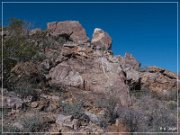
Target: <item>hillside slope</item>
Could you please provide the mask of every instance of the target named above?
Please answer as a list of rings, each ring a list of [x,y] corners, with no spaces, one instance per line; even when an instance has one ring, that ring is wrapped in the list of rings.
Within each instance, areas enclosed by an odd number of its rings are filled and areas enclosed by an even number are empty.
[[[125,56],[114,56],[111,49],[112,45],[112,39],[108,33],[99,28],[95,29],[91,41],[87,36],[86,32],[82,25],[77,21],[69,21],[48,23],[47,30],[36,29],[30,30],[25,29],[23,20],[14,20],[1,34],[3,38],[3,80],[1,77],[1,82],[3,82],[3,87],[1,91],[1,101],[3,101],[1,111],[3,118],[4,132],[53,132],[66,134],[68,132],[76,133],[77,132],[86,134],[90,133],[103,134],[109,132],[124,132],[128,135],[132,132],[177,132],[177,87],[179,84],[176,74],[167,70],[153,66],[142,69],[139,61],[130,54],[126,52]]]

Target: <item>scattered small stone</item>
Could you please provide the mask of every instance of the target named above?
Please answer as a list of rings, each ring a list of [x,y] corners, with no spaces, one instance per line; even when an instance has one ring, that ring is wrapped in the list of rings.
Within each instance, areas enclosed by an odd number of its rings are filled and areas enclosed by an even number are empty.
[[[32,102],[31,105],[32,108],[34,108],[38,107],[38,103],[36,102]]]
[[[15,122],[14,124],[13,122],[13,127],[15,127],[19,129],[23,129],[23,125],[21,123],[17,122]]]
[[[73,119],[72,124],[73,124],[73,128],[76,130],[79,128],[80,124],[79,120],[77,119]]]
[[[56,120],[56,123],[60,125],[63,125],[68,122],[71,122],[73,119],[72,115],[68,116],[62,115],[64,114],[59,114]]]

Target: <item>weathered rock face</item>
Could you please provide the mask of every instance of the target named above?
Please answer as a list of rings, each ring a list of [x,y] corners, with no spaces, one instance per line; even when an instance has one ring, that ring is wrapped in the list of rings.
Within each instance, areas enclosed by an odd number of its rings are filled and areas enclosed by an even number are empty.
[[[93,37],[91,42],[93,46],[93,48],[94,48],[98,50],[106,50],[110,49],[112,44],[112,40],[109,34],[103,31],[102,29],[97,28],[94,30]]]
[[[93,56],[92,52],[87,53],[87,55],[83,55],[85,54],[82,48],[80,53],[78,53],[76,49],[75,53],[74,51],[69,51],[67,52],[72,53],[74,58],[72,58],[70,54],[64,56],[69,57],[71,58],[68,58],[50,70],[48,75],[47,76],[47,80],[48,78],[50,84],[56,85],[60,85],[65,84],[63,85],[71,86],[82,89],[87,91],[91,91],[97,93],[105,93],[111,91],[115,93],[116,91],[116,96],[120,99],[118,99],[120,104],[125,105],[125,106],[130,104],[129,89],[127,85],[125,83],[125,79],[126,81],[125,75],[120,66],[117,62],[112,62],[106,57],[105,56],[101,57]],[[73,50],[72,48],[69,50]]]
[[[57,35],[61,35],[65,34],[70,35],[70,38],[76,43],[82,44],[87,42],[89,41],[89,37],[88,39],[85,29],[82,26],[78,21],[66,21],[62,22],[54,22],[48,23],[48,29],[52,31],[52,34]]]
[[[153,66],[155,67],[150,67],[146,69],[146,72],[143,72],[141,75],[141,79],[142,77],[141,81],[143,85],[144,86],[155,92],[159,93],[163,93],[165,91],[170,91],[176,89],[177,89],[177,83],[176,76],[175,74],[164,69],[160,68]]]
[[[160,73],[164,75],[165,76],[169,77],[171,79],[176,79],[177,77],[177,75],[176,74],[165,69],[154,66],[151,66],[149,67],[145,70],[151,73]]]
[[[131,55],[132,54],[126,53],[124,57],[119,56],[118,59],[120,62],[120,64],[123,70],[126,74],[126,79],[127,83],[129,86],[131,90],[138,90],[136,89],[140,90],[140,85],[141,77],[139,71],[138,71],[140,67],[140,63]]]
[[[82,87],[83,83],[83,79],[82,78],[78,72],[72,70],[71,67],[62,65],[63,64],[60,64],[55,67],[56,68],[51,69],[50,74],[51,79],[51,83],[60,84],[60,85],[62,84],[72,86],[78,87]]]

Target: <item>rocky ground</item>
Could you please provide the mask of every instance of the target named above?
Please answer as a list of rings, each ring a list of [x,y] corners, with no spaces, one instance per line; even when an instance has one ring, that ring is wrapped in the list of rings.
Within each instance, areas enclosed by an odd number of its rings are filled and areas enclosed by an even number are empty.
[[[4,59],[3,64],[3,79],[0,80],[3,84],[1,91],[1,119],[3,122],[3,132],[17,132],[16,134],[21,134],[19,132],[47,132],[41,134],[113,134],[134,135],[138,132],[177,132],[177,88],[180,84],[177,80],[178,75],[165,69],[154,66],[142,68],[140,63],[131,54],[127,53],[123,56],[114,56],[111,50],[112,40],[109,34],[100,28],[95,29],[91,40],[87,37],[86,32],[82,25],[77,21],[53,22],[48,24],[47,30],[35,29],[30,31],[23,28],[24,24],[21,20],[13,20],[9,26],[0,34],[3,36]]]

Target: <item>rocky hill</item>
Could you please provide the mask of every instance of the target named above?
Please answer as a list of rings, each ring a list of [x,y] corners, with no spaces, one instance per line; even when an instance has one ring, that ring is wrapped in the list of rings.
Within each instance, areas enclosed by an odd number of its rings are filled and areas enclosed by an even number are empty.
[[[134,58],[132,54],[126,53],[124,57],[119,55],[115,57],[111,49],[112,45],[112,37],[106,32],[99,28],[95,28],[92,39],[88,37],[85,30],[81,24],[77,21],[52,22],[47,24],[47,30],[36,29],[28,30],[24,28],[24,22],[20,20],[14,20],[1,34],[3,38],[3,80],[1,77],[1,82],[3,82],[3,87],[1,91],[1,101],[3,101],[1,111],[3,118],[4,132],[55,132],[61,134],[69,134],[66,132],[89,134],[87,133],[98,134],[104,134],[110,132],[125,132],[125,134],[130,135],[130,132],[177,132],[177,88],[179,84],[176,74],[165,69],[159,68],[155,66],[148,67],[143,69],[139,61]]]

